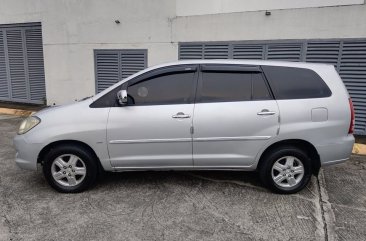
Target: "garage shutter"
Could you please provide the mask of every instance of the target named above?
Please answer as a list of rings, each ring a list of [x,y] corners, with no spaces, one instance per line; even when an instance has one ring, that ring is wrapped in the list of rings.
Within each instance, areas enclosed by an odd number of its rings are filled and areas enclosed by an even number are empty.
[[[95,50],[95,59],[96,81],[96,92],[98,93],[104,90],[114,84],[125,78],[146,68],[147,66],[147,50]]]
[[[355,134],[366,135],[366,39],[351,40],[345,39],[337,40],[299,40],[280,42],[282,41],[263,41],[233,42],[211,43],[207,42],[189,43],[180,43],[179,48],[179,59],[210,59],[214,58],[221,59],[225,58],[242,59],[262,59],[292,61],[298,61],[333,64],[342,78],[354,103],[356,115]]]
[[[44,104],[46,95],[45,90],[45,82],[43,56],[43,50],[41,24],[37,23],[32,23],[28,24],[22,24],[0,25],[0,100],[20,102],[27,103]]]

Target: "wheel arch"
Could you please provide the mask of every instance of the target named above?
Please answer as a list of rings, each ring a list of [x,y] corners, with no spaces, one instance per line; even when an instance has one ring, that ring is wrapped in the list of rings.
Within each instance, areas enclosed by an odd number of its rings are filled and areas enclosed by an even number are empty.
[[[50,143],[41,149],[41,150],[38,155],[37,159],[37,163],[42,163],[44,157],[51,149],[57,147],[55,146],[68,145],[76,145],[78,146],[86,149],[96,158],[99,170],[104,170],[104,169],[101,164],[100,160],[94,150],[87,144],[83,142],[75,140],[58,140],[60,141],[55,141]]]
[[[274,143],[267,147],[262,153],[259,159],[258,165],[257,166],[257,170],[259,170],[264,162],[265,162],[265,156],[271,151],[281,146],[293,146],[298,148],[306,152],[309,156],[312,162],[312,170],[313,174],[317,175],[320,169],[321,165],[320,157],[317,150],[314,145],[313,146],[310,142],[300,139],[288,139],[286,140],[282,140]]]

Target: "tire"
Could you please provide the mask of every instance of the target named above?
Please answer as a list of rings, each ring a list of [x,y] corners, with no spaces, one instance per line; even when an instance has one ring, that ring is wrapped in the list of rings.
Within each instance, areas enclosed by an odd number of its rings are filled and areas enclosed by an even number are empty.
[[[51,149],[45,156],[43,160],[43,173],[49,185],[59,192],[64,193],[78,193],[87,189],[93,185],[98,175],[98,167],[96,157],[86,149],[80,146],[67,144],[69,145],[61,145]]]
[[[310,181],[312,173],[312,163],[307,153],[297,147],[291,146],[282,146],[272,150],[264,156],[259,171],[261,180],[265,186],[275,193],[286,194],[292,194],[301,191]]]

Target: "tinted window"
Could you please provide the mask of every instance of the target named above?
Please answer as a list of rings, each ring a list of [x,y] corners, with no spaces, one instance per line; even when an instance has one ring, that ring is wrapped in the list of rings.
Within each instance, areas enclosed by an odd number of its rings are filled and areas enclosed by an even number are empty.
[[[253,74],[252,77],[252,85],[253,100],[267,100],[272,99],[271,95],[266,84],[262,74]]]
[[[175,104],[190,103],[192,96],[194,76],[195,74],[194,72],[190,72],[182,73],[170,73],[149,78],[129,86],[127,91],[129,96],[132,103],[130,104],[143,105],[166,104]]]
[[[237,101],[251,100],[251,87],[252,73],[228,73],[206,72],[202,72],[202,83],[201,98],[201,102],[214,102]]]
[[[318,74],[313,71],[308,69],[298,68],[285,67],[273,66],[262,66],[276,99],[292,99],[315,98],[328,97],[332,94],[328,87]]]

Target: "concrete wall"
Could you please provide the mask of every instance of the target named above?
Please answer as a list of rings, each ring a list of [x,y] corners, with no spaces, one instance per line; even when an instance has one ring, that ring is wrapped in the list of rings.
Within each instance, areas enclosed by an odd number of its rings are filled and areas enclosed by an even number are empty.
[[[0,0],[0,24],[32,22],[42,22],[45,64],[46,86],[48,104],[60,104],[69,102],[95,93],[94,58],[93,49],[148,49],[148,66],[178,59],[178,43],[186,41],[216,41],[320,38],[355,38],[366,37],[366,5],[278,10],[273,10],[271,16],[265,16],[263,11],[217,14],[177,17],[177,3],[171,0],[41,0]],[[115,23],[116,18],[120,20],[120,24]]]
[[[206,15],[183,17],[179,17],[174,21],[173,30],[173,41],[197,41],[214,40],[218,41],[237,40],[268,40],[291,39],[310,39],[333,38],[366,38],[366,5],[355,5],[353,6],[331,7],[279,10],[271,10],[271,16],[266,16],[263,11],[223,14]]]
[[[289,9],[304,8],[317,7],[336,6],[362,4],[366,1],[362,0],[295,0],[226,0],[177,0],[177,16],[187,16],[198,15],[211,14],[228,13],[237,12],[258,11],[280,9]]]
[[[46,85],[47,100],[48,104],[57,104],[70,102],[95,93],[94,58],[93,49],[148,49],[148,55],[149,65],[153,65],[163,62],[168,62],[177,59],[177,43],[171,43],[171,28],[172,20],[175,16],[175,2],[170,0],[107,0],[103,1],[97,0],[0,0],[0,24],[32,22],[41,22],[43,35]],[[116,18],[120,20],[120,24],[115,23]]]

